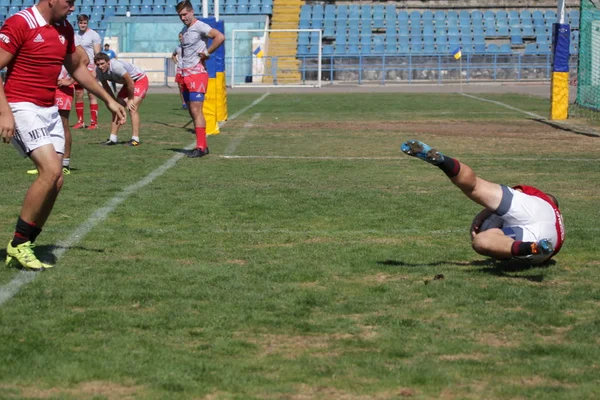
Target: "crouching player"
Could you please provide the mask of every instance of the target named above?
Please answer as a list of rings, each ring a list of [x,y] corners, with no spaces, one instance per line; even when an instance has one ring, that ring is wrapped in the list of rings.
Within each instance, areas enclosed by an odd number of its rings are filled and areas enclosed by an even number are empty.
[[[132,126],[132,139],[124,144],[128,146],[140,146],[140,123],[139,108],[146,95],[149,86],[149,82],[146,73],[140,68],[128,62],[116,59],[111,60],[107,54],[103,53],[97,53],[94,58],[94,62],[96,66],[96,75],[98,80],[109,94],[113,95],[110,89],[108,82],[115,82],[123,85],[117,96],[117,101],[129,110]],[[120,127],[118,115],[113,114],[110,137],[103,144],[108,146],[117,144],[118,132]]]
[[[401,144],[401,149],[405,154],[419,158],[440,168],[448,177],[468,198],[485,207],[474,219],[471,228],[472,247],[479,254],[499,259],[515,258],[533,264],[543,263],[558,253],[564,240],[565,234],[562,215],[559,210],[558,202],[555,197],[536,188],[522,185],[511,188],[484,180],[478,177],[470,167],[453,158],[447,156],[419,141],[411,140]]]

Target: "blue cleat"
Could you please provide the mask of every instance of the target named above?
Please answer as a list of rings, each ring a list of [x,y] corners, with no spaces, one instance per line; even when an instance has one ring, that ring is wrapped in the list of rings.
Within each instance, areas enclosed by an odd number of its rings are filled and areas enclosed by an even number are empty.
[[[410,156],[416,157],[421,159],[429,163],[436,165],[441,164],[444,160],[443,154],[424,143],[420,141],[416,140],[409,140],[401,145],[401,151]]]
[[[554,252],[554,248],[551,242],[547,239],[543,239],[535,243],[532,244],[532,250],[533,254],[541,254],[546,255],[551,254]]]

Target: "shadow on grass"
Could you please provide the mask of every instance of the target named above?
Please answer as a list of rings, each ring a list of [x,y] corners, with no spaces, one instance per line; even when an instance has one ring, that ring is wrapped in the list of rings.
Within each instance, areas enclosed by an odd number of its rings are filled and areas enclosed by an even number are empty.
[[[187,155],[188,154],[192,151],[191,150],[187,150],[182,148],[169,148],[166,150],[170,151]]]
[[[501,277],[527,280],[533,282],[542,282],[544,279],[544,274],[540,273],[531,275],[516,275],[512,274],[527,271],[533,269],[545,269],[550,267],[556,265],[556,261],[552,260],[540,265],[533,265],[515,260],[510,260],[500,261],[488,259],[479,260],[464,262],[440,261],[425,263],[413,263],[396,260],[392,260],[378,261],[377,264],[390,266],[411,267],[428,267],[445,265],[468,266],[481,267],[470,270],[470,272],[486,273]]]
[[[548,125],[556,129],[559,129],[566,132],[570,132],[579,135],[583,135],[583,136],[599,138],[600,136],[599,134],[593,131],[585,131],[579,127],[572,126],[555,121],[546,120],[544,119],[532,118],[531,120],[544,124]]]

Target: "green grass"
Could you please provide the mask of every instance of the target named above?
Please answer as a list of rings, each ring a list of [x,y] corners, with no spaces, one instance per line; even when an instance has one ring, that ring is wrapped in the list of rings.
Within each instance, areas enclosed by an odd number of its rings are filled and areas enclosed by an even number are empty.
[[[156,179],[132,193],[62,255],[54,269],[41,274],[0,307],[0,398],[124,398],[157,399],[370,398],[577,399],[598,397],[600,345],[599,201],[600,179],[599,139],[558,130],[513,110],[458,95],[384,94],[272,94],[224,126],[220,135],[209,137],[211,156],[199,160],[183,158]],[[493,263],[471,251],[467,229],[478,207],[466,200],[438,169],[400,154],[398,145],[410,138],[420,138],[471,165],[484,178],[506,184],[532,184],[559,196],[567,228],[567,241],[552,265],[532,268]],[[44,259],[53,260],[52,251],[97,211],[178,154],[194,138],[182,127],[190,120],[174,95],[150,95],[142,107],[143,128],[140,148],[99,146],[109,133],[74,131],[73,168],[35,251]],[[19,159],[11,146],[1,146],[0,234],[8,242],[25,192],[33,178],[25,174],[31,162]],[[512,95],[481,95],[526,111],[546,116],[550,107],[545,99]],[[229,115],[248,106],[261,95],[229,95]],[[4,267],[0,271],[0,292],[21,273]],[[107,127],[108,112],[101,108],[101,126]],[[126,126],[119,139],[128,140],[131,128]]]

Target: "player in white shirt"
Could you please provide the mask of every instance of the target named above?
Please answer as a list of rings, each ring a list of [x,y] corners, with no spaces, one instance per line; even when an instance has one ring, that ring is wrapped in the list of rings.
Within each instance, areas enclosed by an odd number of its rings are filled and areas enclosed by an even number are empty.
[[[88,68],[93,74],[95,70],[95,66],[93,62],[94,56],[101,51],[101,39],[100,35],[89,27],[89,16],[85,14],[79,14],[77,20],[79,30],[75,32],[75,44],[83,47],[90,61]],[[76,83],[75,86],[75,105],[78,121],[73,127],[75,129],[81,129],[86,127],[84,120],[84,89]],[[98,129],[97,120],[98,122],[98,104],[96,96],[88,91],[88,95],[90,111],[90,125],[86,128],[91,130]]]
[[[149,86],[149,82],[145,71],[138,67],[128,62],[122,60],[112,59],[105,53],[97,53],[94,58],[94,62],[96,66],[96,75],[97,79],[102,85],[106,91],[114,97],[114,95],[109,86],[109,82],[115,82],[123,85],[116,98],[122,105],[128,109],[131,117],[132,129],[132,139],[124,144],[128,146],[140,146],[140,140],[139,136],[140,124],[139,108],[146,95]],[[113,113],[113,120],[111,124],[111,131],[110,136],[104,144],[109,146],[117,144],[118,133],[120,125],[117,116]]]
[[[181,48],[182,52],[181,61],[181,91],[195,126],[196,142],[196,148],[187,156],[191,158],[203,157],[209,153],[206,137],[206,123],[203,112],[203,104],[209,77],[206,68],[205,62],[216,49],[221,46],[225,39],[224,35],[219,31],[196,19],[192,5],[189,0],[183,0],[176,5],[176,10],[185,27],[181,31],[182,35]],[[208,46],[208,39],[212,39],[212,43]]]
[[[177,83],[182,104],[182,109],[187,109],[187,106],[183,97],[182,88],[181,84],[182,84],[181,68],[182,64],[182,49],[180,44],[172,53],[171,59],[176,66],[175,83]],[[179,36],[179,41],[181,45],[183,35],[180,31]]]

